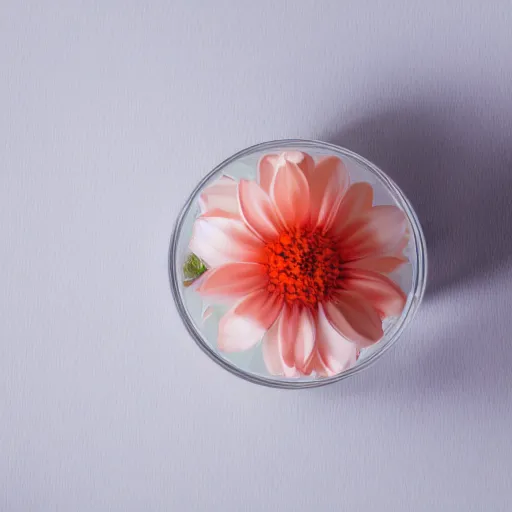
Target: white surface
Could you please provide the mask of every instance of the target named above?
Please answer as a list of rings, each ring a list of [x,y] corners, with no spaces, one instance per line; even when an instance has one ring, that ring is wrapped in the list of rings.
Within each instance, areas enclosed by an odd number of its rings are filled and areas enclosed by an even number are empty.
[[[0,181],[0,337],[0,511],[265,511],[284,510],[509,511],[512,457],[511,239],[512,131],[512,7],[510,2],[215,1],[105,2],[4,2],[0,6],[0,135],[3,147]],[[296,136],[329,140],[359,152],[387,171],[409,195],[424,224],[431,252],[431,285],[424,307],[397,347],[375,367],[341,384],[305,392],[276,391],[245,383],[222,370],[199,351],[183,328],[171,298],[166,269],[169,237],[175,217],[194,184],[219,161],[247,145],[270,139]]]

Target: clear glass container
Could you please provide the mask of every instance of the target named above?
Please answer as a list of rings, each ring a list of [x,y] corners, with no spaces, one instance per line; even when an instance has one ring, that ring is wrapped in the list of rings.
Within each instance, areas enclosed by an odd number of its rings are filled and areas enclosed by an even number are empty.
[[[187,200],[179,215],[170,241],[169,258],[169,273],[171,288],[178,310],[185,325],[197,345],[213,360],[227,370],[240,377],[255,383],[278,388],[303,388],[325,385],[351,376],[372,364],[401,337],[406,326],[413,318],[419,306],[425,291],[427,267],[427,259],[425,241],[417,216],[404,194],[392,180],[377,167],[362,157],[346,149],[324,142],[305,140],[278,140],[256,145],[243,150],[227,159],[210,172],[197,186]],[[373,205],[394,205],[405,213],[408,224],[408,241],[403,254],[409,261],[388,275],[405,293],[406,301],[400,316],[392,318],[385,318],[382,325],[384,334],[381,340],[359,351],[357,360],[353,366],[335,375],[323,376],[316,374],[288,377],[269,373],[263,359],[261,341],[249,349],[239,352],[222,352],[217,348],[219,322],[228,307],[214,304],[208,307],[209,316],[205,319],[205,302],[194,286],[185,286],[183,269],[190,252],[189,245],[195,220],[201,213],[198,201],[200,194],[224,174],[236,179],[257,180],[258,161],[265,155],[279,153],[297,151],[309,154],[315,161],[332,155],[341,159],[350,177],[351,183],[360,182],[369,183],[373,189]]]

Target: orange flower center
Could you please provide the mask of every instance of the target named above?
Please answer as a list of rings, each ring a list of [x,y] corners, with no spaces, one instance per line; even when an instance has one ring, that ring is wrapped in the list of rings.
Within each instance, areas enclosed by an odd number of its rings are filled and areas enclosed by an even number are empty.
[[[328,298],[331,292],[339,287],[338,281],[341,273],[341,259],[332,239],[316,231],[288,231],[281,234],[278,242],[269,242],[265,248],[268,260],[268,267],[269,283],[267,288],[269,292],[275,292],[283,294],[286,301],[291,304],[298,303],[311,307]]]

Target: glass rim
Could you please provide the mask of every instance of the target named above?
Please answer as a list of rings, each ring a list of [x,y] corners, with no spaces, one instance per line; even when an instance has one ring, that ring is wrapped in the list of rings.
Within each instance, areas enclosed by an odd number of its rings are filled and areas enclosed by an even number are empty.
[[[187,330],[201,350],[223,368],[233,374],[247,381],[268,387],[286,389],[299,389],[319,387],[338,382],[359,373],[373,364],[396,343],[409,323],[413,319],[424,296],[427,276],[427,252],[425,238],[418,218],[411,204],[399,187],[378,167],[363,157],[343,147],[322,141],[306,139],[278,139],[250,146],[230,156],[210,171],[196,186],[181,209],[177,218],[171,235],[168,256],[168,269],[171,291],[181,319]],[[279,380],[247,372],[221,356],[211,347],[191,318],[186,308],[181,291],[176,262],[177,248],[185,217],[197,195],[210,179],[234,161],[259,151],[292,147],[299,150],[301,146],[313,146],[317,149],[324,149],[351,158],[375,175],[393,194],[400,207],[406,214],[414,236],[416,263],[413,267],[412,283],[406,305],[389,338],[382,347],[359,364],[336,375],[319,379],[302,381],[294,380]]]

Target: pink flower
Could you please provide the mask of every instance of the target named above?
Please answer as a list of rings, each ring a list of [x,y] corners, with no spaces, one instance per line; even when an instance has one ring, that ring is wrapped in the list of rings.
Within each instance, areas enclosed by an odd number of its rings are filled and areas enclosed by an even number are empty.
[[[265,363],[271,374],[288,376],[309,375],[314,372],[322,376],[334,375],[353,366],[360,350],[380,340],[383,335],[382,320],[387,317],[400,315],[406,302],[405,293],[386,275],[406,261],[402,253],[407,243],[407,221],[404,213],[396,206],[372,206],[374,192],[368,183],[356,183],[350,186],[348,174],[341,160],[336,157],[322,158],[315,164],[311,156],[298,152],[286,152],[279,155],[266,155],[259,162],[259,182],[242,179],[239,183],[225,175],[204,190],[200,197],[201,214],[195,221],[190,247],[210,268],[202,277],[198,291],[205,297],[235,302],[219,323],[218,348],[226,352],[247,350],[261,340]]]

